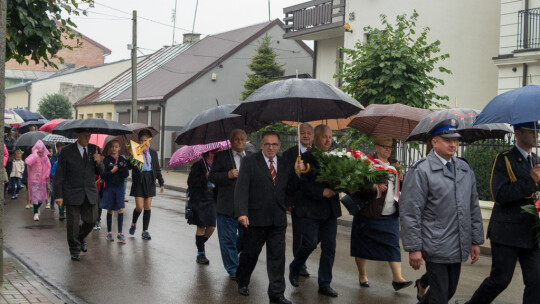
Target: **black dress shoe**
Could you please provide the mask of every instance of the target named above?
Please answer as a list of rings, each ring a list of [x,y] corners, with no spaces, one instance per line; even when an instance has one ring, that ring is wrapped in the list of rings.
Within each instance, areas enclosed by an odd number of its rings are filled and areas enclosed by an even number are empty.
[[[398,282],[392,281],[392,285],[395,291],[397,291],[401,289],[405,288],[413,284],[413,282],[412,281]]]
[[[229,276],[230,279],[234,281],[236,281],[236,273],[230,273]]]
[[[87,247],[87,243],[84,241],[82,241],[81,244],[81,251],[83,252],[87,252],[88,248]]]
[[[65,213],[60,213],[59,215],[59,219],[60,221],[64,221],[66,218]]]
[[[299,286],[299,273],[295,271],[292,267],[288,267],[290,268],[289,276],[289,280],[292,286],[297,287]]]
[[[71,260],[74,261],[80,261],[81,259],[80,260],[80,255],[78,254],[71,254]]]
[[[427,286],[423,286],[422,281],[421,279],[417,279],[415,282],[415,283],[414,287],[417,288],[417,298],[420,302],[420,300],[426,292]]]
[[[369,281],[364,281],[366,282],[359,281],[359,285],[362,287],[366,287],[366,288],[370,287]]]
[[[337,297],[338,295],[338,293],[329,286],[325,286],[323,287],[319,287],[318,292],[320,294],[321,294],[332,297]]]
[[[311,274],[307,271],[307,267],[304,265],[300,270],[298,273],[300,276],[309,277],[310,275]]]
[[[245,287],[239,287],[238,289],[238,293],[244,296],[249,296],[249,290],[247,286],[243,286]]]
[[[292,304],[292,302],[284,297],[282,294],[281,296],[275,297],[271,297],[270,300],[271,303],[288,304]]]

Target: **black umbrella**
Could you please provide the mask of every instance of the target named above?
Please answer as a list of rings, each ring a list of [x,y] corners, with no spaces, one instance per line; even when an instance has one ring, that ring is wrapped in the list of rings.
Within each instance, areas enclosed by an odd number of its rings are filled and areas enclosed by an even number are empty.
[[[22,134],[30,131],[30,126],[35,126],[37,127],[36,131],[38,129],[46,123],[48,122],[48,120],[39,118],[41,119],[35,120],[27,121],[19,126],[19,132]]]
[[[316,79],[304,79],[292,78],[268,83],[255,91],[232,112],[241,115],[249,119],[257,119],[267,121],[298,121],[303,122],[328,119],[346,118],[356,114],[363,109],[362,105],[356,100],[335,87]]]
[[[462,137],[460,141],[468,143],[483,139],[503,139],[505,135],[513,132],[507,125],[500,123],[485,124],[473,126],[473,123],[480,112],[479,110],[464,108],[455,108],[434,112],[422,119],[408,137],[406,141],[420,141],[427,142],[431,137],[430,132],[434,126],[443,120],[455,118],[459,124],[457,129]]]
[[[12,128],[12,126],[4,122],[4,133],[10,132]]]
[[[18,137],[18,138],[15,142],[15,146],[19,147],[24,146],[34,146],[37,141],[42,139],[48,135],[49,135],[49,133],[41,131],[32,131],[24,134]]]
[[[117,122],[100,118],[89,118],[85,119],[66,121],[62,122],[52,129],[52,133],[62,135],[69,137],[73,136],[73,132],[90,132],[96,134],[121,135],[127,134],[131,134],[132,132],[129,128]]]
[[[346,118],[356,114],[364,108],[358,101],[333,86],[316,79],[306,79],[292,78],[289,79],[271,82],[261,87],[254,92],[232,112],[241,115],[247,119],[257,119],[267,121],[297,121],[299,126],[301,122],[330,119]],[[298,126],[298,140],[300,140],[299,131]],[[298,146],[300,155],[300,143]]]
[[[238,106],[233,104],[229,104],[215,107],[202,112],[194,117],[185,125],[176,138],[175,142],[180,145],[193,145],[206,144],[226,140],[233,129],[241,129],[249,133],[257,130],[269,124],[269,122],[258,120],[249,120],[239,115],[230,113]]]

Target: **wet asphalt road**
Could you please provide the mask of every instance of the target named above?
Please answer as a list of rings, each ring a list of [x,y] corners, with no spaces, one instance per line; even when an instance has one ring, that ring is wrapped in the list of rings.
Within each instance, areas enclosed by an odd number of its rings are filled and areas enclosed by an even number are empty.
[[[133,197],[127,204],[123,230],[128,237],[126,244],[106,241],[105,212],[103,212],[103,230],[92,232],[87,239],[89,252],[81,254],[82,262],[71,262],[66,239],[65,222],[59,222],[57,211],[46,210],[42,205],[40,222],[33,222],[31,209],[25,210],[25,192],[16,200],[8,199],[4,217],[4,246],[51,285],[74,296],[64,300],[95,303],[268,303],[267,290],[266,258],[263,250],[249,286],[251,295],[246,298],[238,294],[236,282],[230,280],[222,265],[216,233],[207,243],[206,250],[211,265],[200,265],[195,263],[196,251],[194,236],[195,228],[186,224],[183,213],[184,206],[183,193],[167,190],[154,199],[150,227],[152,241],[141,240],[142,215],[139,221],[139,226],[134,236],[128,236],[127,231],[134,205]],[[306,279],[301,278],[300,288],[293,288],[287,280],[286,297],[296,303],[366,303],[389,304],[416,303],[416,290],[411,287],[395,293],[391,285],[392,276],[388,265],[383,262],[368,262],[368,272],[371,288],[358,287],[358,275],[354,259],[349,256],[350,228],[339,226],[336,257],[332,287],[340,294],[336,299],[317,295],[317,275],[319,248],[312,254],[307,264],[312,276]],[[470,296],[489,272],[491,261],[489,257],[482,257],[476,265],[464,264],[458,289],[454,299],[463,299]],[[519,267],[510,286],[494,303],[520,303],[523,287],[521,272]],[[409,266],[404,254],[403,277],[415,281],[425,270],[415,272]],[[287,265],[292,260],[291,245],[291,229],[287,233]],[[116,222],[115,218],[112,231],[116,236]]]

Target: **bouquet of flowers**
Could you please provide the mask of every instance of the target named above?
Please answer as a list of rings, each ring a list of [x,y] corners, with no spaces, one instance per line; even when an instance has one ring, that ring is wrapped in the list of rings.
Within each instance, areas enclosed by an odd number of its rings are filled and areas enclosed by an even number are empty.
[[[535,218],[535,223],[532,229],[536,229],[540,228],[540,198],[538,198],[540,195],[538,192],[535,194],[538,199],[536,200],[534,205],[532,204],[524,206],[521,207],[522,211],[522,212],[532,214]],[[540,234],[539,232],[536,236],[538,244],[539,242],[540,244]]]
[[[363,189],[371,189],[374,184],[386,184],[391,174],[398,174],[398,171],[393,166],[386,166],[381,162],[376,160],[360,151],[348,150],[337,150],[326,152],[313,147],[311,151],[318,163],[318,168],[314,174],[317,174],[316,181],[328,184],[334,191],[341,192],[354,192]]]

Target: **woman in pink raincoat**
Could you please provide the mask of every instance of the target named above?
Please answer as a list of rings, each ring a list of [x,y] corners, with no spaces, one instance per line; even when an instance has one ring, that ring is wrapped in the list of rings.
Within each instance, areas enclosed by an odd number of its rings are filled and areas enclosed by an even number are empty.
[[[33,203],[34,211],[34,221],[39,221],[39,208],[43,202],[48,200],[47,193],[47,185],[49,182],[51,167],[49,159],[47,156],[49,153],[46,147],[41,140],[38,140],[32,149],[32,154],[27,157],[25,161],[28,172],[28,193],[30,201]]]

